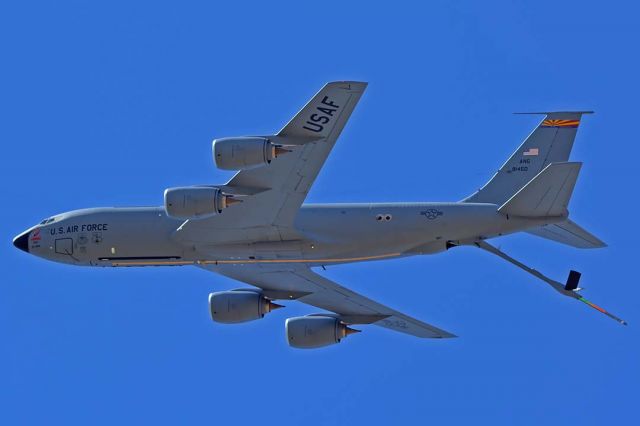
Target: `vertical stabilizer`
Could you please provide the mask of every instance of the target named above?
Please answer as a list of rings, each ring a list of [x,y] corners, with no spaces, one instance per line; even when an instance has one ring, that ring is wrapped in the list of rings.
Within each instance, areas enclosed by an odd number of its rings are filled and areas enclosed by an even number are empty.
[[[501,205],[508,200],[551,163],[567,162],[571,151],[582,115],[590,112],[582,111],[580,112],[558,112],[538,113],[546,115],[542,121],[503,165],[488,183],[484,185],[481,189],[464,200],[464,202],[483,202]]]

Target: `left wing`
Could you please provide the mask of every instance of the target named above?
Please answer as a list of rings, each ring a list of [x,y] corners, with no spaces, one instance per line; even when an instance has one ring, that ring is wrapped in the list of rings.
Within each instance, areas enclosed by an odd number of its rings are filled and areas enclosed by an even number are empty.
[[[234,264],[232,265],[202,265],[203,268],[249,284],[261,288],[265,297],[272,299],[295,299],[301,302],[338,314],[341,320],[347,324],[373,324],[400,332],[423,338],[446,338],[457,337],[452,334],[387,307],[350,290],[313,272],[308,266],[301,264]]]
[[[283,240],[296,238],[293,225],[297,213],[309,190],[366,87],[367,83],[347,81],[328,83],[305,105],[277,135],[268,137],[273,143],[284,146],[289,152],[279,156],[268,165],[238,172],[228,183],[220,188],[228,194],[248,195],[241,198],[243,202],[232,205],[223,214],[207,219],[189,221],[180,228],[182,239],[196,242],[206,236],[206,242],[211,242],[211,236],[246,235],[238,240],[258,239]]]

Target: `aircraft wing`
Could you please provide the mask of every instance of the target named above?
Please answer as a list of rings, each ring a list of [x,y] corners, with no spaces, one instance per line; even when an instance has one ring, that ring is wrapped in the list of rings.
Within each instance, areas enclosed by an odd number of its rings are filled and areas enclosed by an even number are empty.
[[[252,285],[261,288],[265,296],[272,299],[294,299],[312,306],[327,310],[339,315],[340,319],[347,324],[373,324],[396,331],[423,338],[449,338],[457,336],[401,313],[365,297],[319,275],[303,264],[229,264],[225,265],[204,265],[200,267]]]
[[[272,240],[296,239],[293,224],[297,213],[314,181],[366,87],[366,82],[329,82],[275,135],[269,137],[272,142],[282,146],[291,152],[280,155],[269,164],[265,166],[238,172],[227,184],[220,187],[228,194],[247,195],[241,198],[243,202],[231,206],[221,215],[207,219],[189,221],[181,227],[182,235],[195,242],[203,235],[222,235],[231,230],[245,230],[246,239],[265,238]],[[220,234],[215,231],[223,230]],[[241,231],[234,234],[241,235]]]

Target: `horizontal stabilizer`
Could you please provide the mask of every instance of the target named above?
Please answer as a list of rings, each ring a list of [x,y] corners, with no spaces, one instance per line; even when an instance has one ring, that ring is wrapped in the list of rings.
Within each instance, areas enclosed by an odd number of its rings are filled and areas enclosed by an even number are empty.
[[[582,228],[571,220],[567,220],[560,223],[541,226],[527,231],[528,233],[564,244],[578,248],[598,248],[607,247],[605,243],[595,236]]]
[[[497,210],[502,213],[516,216],[533,217],[547,217],[562,216],[567,214],[567,207],[575,185],[582,163],[574,162],[565,162],[561,163],[551,163],[546,167]]]

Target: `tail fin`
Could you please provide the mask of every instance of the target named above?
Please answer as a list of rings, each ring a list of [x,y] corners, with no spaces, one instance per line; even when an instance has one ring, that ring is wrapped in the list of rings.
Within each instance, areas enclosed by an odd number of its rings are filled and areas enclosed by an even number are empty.
[[[529,182],[497,209],[501,213],[515,216],[532,217],[549,217],[568,216],[568,206],[582,163],[572,162],[551,163]]]
[[[502,205],[551,163],[562,163],[568,161],[582,115],[592,112],[584,111],[576,112],[557,112],[539,113],[546,115],[542,121],[498,171],[481,189],[464,200],[464,202],[484,202]]]

